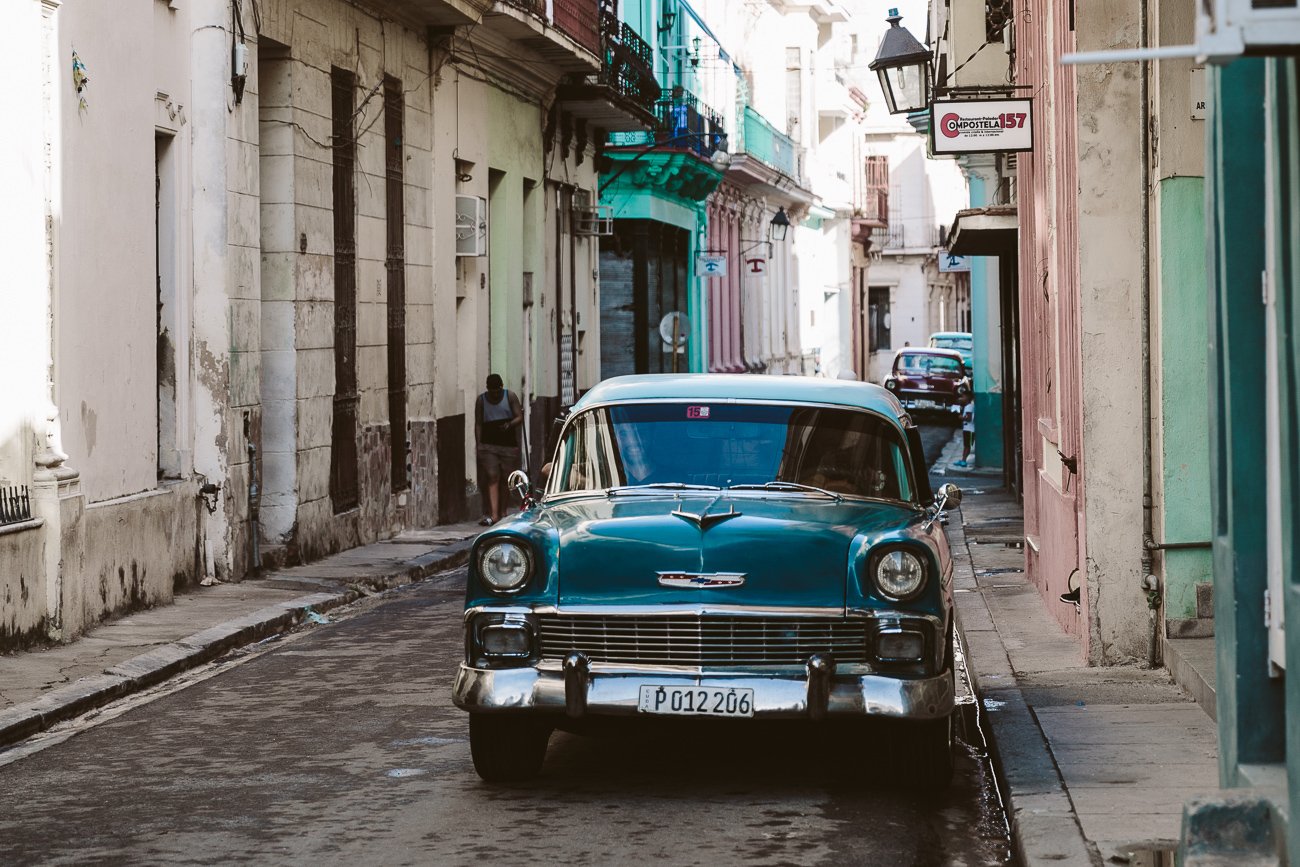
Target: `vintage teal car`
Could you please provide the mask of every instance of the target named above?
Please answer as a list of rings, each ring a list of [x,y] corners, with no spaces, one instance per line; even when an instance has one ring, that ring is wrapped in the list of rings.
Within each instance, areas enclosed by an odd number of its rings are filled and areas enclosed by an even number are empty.
[[[528,778],[540,771],[553,728],[575,730],[600,717],[841,718],[890,717],[902,719],[910,772],[929,785],[945,785],[951,776],[954,698],[952,563],[939,512],[960,502],[960,491],[948,484],[932,497],[918,432],[896,399],[879,386],[853,381],[759,375],[651,375],[612,378],[588,391],[566,418],[543,492],[527,498],[525,511],[481,534],[472,547],[465,614],[465,657],[454,682],[454,702],[468,712],[472,757],[479,776],[490,781]]]

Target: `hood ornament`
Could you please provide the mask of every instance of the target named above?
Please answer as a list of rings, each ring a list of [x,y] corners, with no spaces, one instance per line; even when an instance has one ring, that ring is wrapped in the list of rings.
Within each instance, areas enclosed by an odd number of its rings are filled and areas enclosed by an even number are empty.
[[[657,572],[659,585],[664,587],[687,588],[697,589],[738,587],[744,584],[746,573],[723,573]]]
[[[705,531],[709,528],[732,518],[740,517],[743,513],[737,512],[732,505],[727,513],[707,514],[695,514],[678,509],[671,512],[672,516],[680,518],[696,525],[701,531]]]

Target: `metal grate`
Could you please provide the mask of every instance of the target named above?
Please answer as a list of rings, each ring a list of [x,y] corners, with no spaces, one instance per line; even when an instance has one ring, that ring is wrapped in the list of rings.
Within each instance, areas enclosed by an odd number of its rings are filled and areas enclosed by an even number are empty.
[[[386,75],[384,85],[386,175],[387,285],[387,343],[391,490],[395,492],[409,489],[406,345],[406,296],[405,289],[403,125],[404,103],[401,81]]]
[[[356,506],[358,502],[357,407],[358,403],[356,361],[357,328],[355,186],[356,143],[354,121],[355,74],[336,67],[332,69],[334,279],[334,324],[335,388],[332,425],[330,490],[334,513],[340,513]]]
[[[802,665],[814,653],[833,653],[838,662],[864,662],[867,658],[868,625],[865,621],[825,618],[757,617],[715,615],[619,616],[539,615],[538,630],[542,658],[559,659],[572,650],[584,653],[594,662],[688,666]]]
[[[29,491],[27,486],[13,486],[9,487],[0,487],[0,524],[16,523],[26,521],[31,519]]]

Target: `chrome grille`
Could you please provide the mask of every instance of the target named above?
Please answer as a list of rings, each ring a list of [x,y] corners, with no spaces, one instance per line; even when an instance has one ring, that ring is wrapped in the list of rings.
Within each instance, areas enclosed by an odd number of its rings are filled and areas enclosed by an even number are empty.
[[[747,617],[722,615],[612,616],[551,614],[536,618],[542,658],[559,659],[571,651],[581,651],[593,662],[690,666],[802,665],[813,653],[832,653],[838,662],[866,662],[867,622],[840,618],[774,617]]]

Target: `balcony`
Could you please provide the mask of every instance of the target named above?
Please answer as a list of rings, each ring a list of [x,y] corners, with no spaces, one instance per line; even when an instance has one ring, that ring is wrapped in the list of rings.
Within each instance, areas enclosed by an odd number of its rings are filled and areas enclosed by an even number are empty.
[[[548,20],[547,0],[498,0],[482,20],[485,27],[516,43],[519,47],[535,54],[561,74],[586,75],[597,69],[600,50],[599,24],[604,4],[599,0],[550,0],[551,15]]]
[[[654,127],[656,123],[655,107],[660,95],[660,89],[654,77],[652,49],[635,30],[608,12],[603,12],[600,19],[601,71],[593,75],[583,76],[561,85],[558,95],[565,111],[596,126],[612,131],[643,130]]]
[[[908,225],[894,220],[884,227],[873,229],[870,234],[872,249],[885,251],[930,250],[942,246],[944,240],[940,235],[940,227],[932,225]]]
[[[665,143],[672,141],[675,149],[690,151],[708,159],[719,149],[726,150],[726,136],[725,125],[720,115],[700,103],[697,97],[679,86],[675,86],[664,96],[656,102],[655,111],[656,118],[655,141]]]
[[[792,139],[775,128],[759,113],[750,106],[745,106],[743,114],[741,150],[796,181],[800,181],[800,172],[798,148]]]
[[[554,25],[584,47],[596,54],[601,52],[601,30],[600,25],[604,4],[597,0],[552,0],[553,8]]]
[[[889,228],[889,168],[887,156],[873,155],[865,157],[864,174],[864,183],[860,202],[856,203],[855,212],[852,222],[854,240],[860,243],[869,239],[876,244],[876,232]]]

